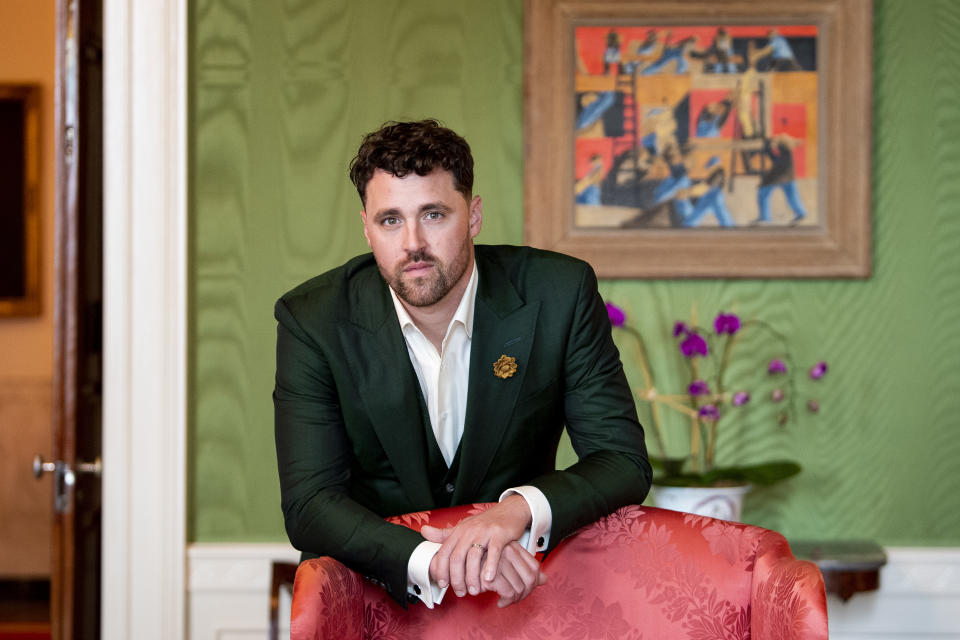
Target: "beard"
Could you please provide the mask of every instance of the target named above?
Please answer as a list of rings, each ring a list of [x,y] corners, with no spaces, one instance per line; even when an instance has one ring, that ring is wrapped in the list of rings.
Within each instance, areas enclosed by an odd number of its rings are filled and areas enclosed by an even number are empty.
[[[470,244],[468,239],[463,244],[459,253],[450,263],[443,263],[424,249],[409,254],[388,278],[387,273],[381,273],[401,300],[414,307],[426,307],[437,303],[445,297],[464,275],[469,259]],[[418,262],[428,262],[436,267],[431,275],[404,279],[403,269],[409,265]]]

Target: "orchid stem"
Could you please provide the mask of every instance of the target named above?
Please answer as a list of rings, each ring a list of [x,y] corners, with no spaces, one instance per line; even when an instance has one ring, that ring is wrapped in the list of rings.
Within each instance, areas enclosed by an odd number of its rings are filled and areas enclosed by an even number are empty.
[[[647,389],[655,391],[653,374],[649,362],[645,343],[640,333],[631,327],[621,327],[626,330],[635,337],[638,347],[640,366],[642,375]],[[660,421],[659,411],[655,402],[651,402],[651,413],[653,425],[653,430],[658,446],[662,458],[666,459],[667,457],[665,442]]]
[[[706,453],[705,466],[704,471],[709,471],[713,469],[714,464],[717,429],[718,419],[710,421],[708,428],[709,433],[708,438],[708,444]]]

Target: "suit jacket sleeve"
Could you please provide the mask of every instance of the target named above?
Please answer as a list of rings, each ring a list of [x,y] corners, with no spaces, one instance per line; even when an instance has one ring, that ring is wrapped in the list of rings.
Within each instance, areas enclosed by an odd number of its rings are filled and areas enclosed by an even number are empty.
[[[578,289],[574,315],[567,341],[563,375],[565,424],[579,461],[565,470],[540,475],[530,483],[542,491],[551,505],[552,517],[551,548],[565,536],[627,504],[640,504],[648,493],[652,475],[644,440],[643,430],[638,421],[633,396],[624,374],[618,351],[612,340],[611,326],[592,270],[586,265]]]
[[[359,504],[349,495],[351,447],[347,437],[331,366],[322,350],[301,327],[282,298],[274,309],[278,321],[276,382],[274,394],[276,447],[285,526],[291,543],[308,558],[328,554],[383,586],[394,599],[406,607],[407,562],[413,550],[424,538],[408,528],[384,522],[383,517]]]

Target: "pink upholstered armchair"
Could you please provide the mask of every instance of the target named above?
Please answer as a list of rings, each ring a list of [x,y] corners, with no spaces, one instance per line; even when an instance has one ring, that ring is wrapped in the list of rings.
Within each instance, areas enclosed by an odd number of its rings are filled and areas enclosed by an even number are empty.
[[[498,610],[494,593],[457,599],[451,591],[434,611],[414,604],[405,612],[380,589],[329,557],[305,561],[297,570],[292,606],[291,639],[399,639],[504,638],[580,640],[584,638],[690,640],[814,640],[828,638],[825,593],[821,574],[814,564],[795,559],[781,534],[758,527],[648,507],[628,506],[564,539],[542,562],[548,581],[520,603]],[[473,505],[402,516],[390,520],[418,530],[424,524],[447,526],[490,505]]]

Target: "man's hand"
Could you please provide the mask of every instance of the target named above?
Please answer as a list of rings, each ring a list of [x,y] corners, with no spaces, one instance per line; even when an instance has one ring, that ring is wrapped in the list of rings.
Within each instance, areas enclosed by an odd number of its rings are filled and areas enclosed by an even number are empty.
[[[498,602],[498,607],[506,607],[528,597],[535,587],[545,584],[547,580],[546,574],[541,573],[539,563],[534,556],[516,542],[512,542],[505,547],[501,556],[497,574],[492,582],[482,581],[484,591],[490,590],[495,591],[501,596]]]
[[[459,598],[468,593],[475,595],[484,590],[484,583],[489,585],[498,584],[505,592],[497,591],[503,596],[514,596],[517,589],[508,589],[507,584],[496,579],[503,577],[512,586],[511,578],[521,578],[524,585],[524,597],[531,591],[539,575],[539,565],[531,581],[528,572],[523,571],[516,558],[511,555],[508,563],[515,571],[508,571],[510,577],[500,575],[501,557],[505,547],[519,539],[531,523],[531,514],[525,499],[519,495],[511,495],[498,504],[479,514],[466,518],[453,528],[441,529],[427,525],[420,530],[427,540],[443,544],[430,563],[430,576],[442,588],[449,584]],[[524,551],[535,562],[534,558]]]

